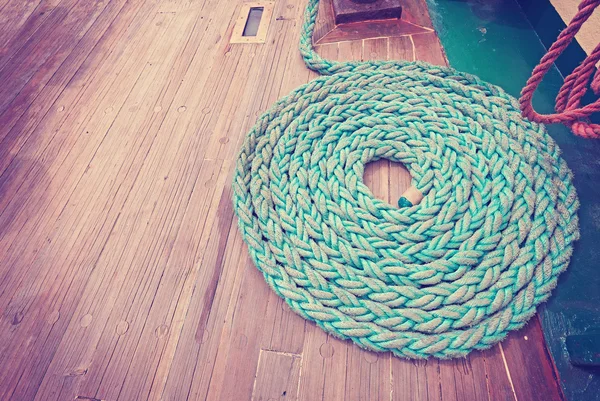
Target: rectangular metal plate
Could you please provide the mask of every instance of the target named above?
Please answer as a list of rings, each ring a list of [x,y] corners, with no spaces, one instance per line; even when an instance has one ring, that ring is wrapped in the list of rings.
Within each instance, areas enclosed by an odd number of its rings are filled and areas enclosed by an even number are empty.
[[[230,43],[265,43],[268,30],[275,3],[274,1],[260,1],[256,2],[243,2],[231,36]],[[255,36],[243,36],[243,34],[251,8],[263,8],[263,11],[261,19],[257,32]]]

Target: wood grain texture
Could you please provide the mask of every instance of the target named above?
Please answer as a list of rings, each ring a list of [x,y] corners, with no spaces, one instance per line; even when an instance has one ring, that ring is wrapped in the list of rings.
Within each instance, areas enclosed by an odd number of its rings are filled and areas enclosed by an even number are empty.
[[[254,401],[283,401],[297,398],[298,386],[301,362],[301,357],[298,355],[266,351],[261,351],[251,399]]]
[[[416,34],[433,32],[432,26],[425,0],[414,0],[403,4],[402,15],[400,19],[391,19],[364,21],[341,24],[335,24],[335,18],[333,7],[332,0],[321,0],[319,4],[319,12],[315,27],[313,41],[316,45],[331,43],[375,38],[390,37],[402,37]]]
[[[0,0],[0,121],[0,367],[0,396],[0,400],[157,400],[449,400],[560,399],[561,395],[537,320],[496,348],[455,361],[408,361],[366,351],[331,336],[293,313],[271,290],[252,263],[237,228],[231,202],[231,178],[237,150],[258,116],[280,97],[317,76],[305,67],[297,50],[305,0],[276,0],[265,44],[229,44],[241,1],[195,0],[94,0]],[[348,41],[317,46],[322,55],[336,60],[419,59],[442,64],[447,63],[434,32],[415,35]],[[363,179],[376,197],[393,204],[410,184],[410,174],[399,164],[382,159],[367,166]],[[414,24],[431,27],[424,2],[407,6]],[[319,20],[320,30],[327,30],[326,8]]]
[[[400,19],[391,19],[387,20],[359,22],[343,24],[339,24],[329,31],[315,43],[320,44],[366,39],[388,37],[397,37],[408,36],[421,33],[429,33],[433,31]]]

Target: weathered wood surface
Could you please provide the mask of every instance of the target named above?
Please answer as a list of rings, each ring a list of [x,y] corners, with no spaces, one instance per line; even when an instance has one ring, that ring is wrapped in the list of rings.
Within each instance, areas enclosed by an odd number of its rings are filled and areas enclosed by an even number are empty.
[[[229,38],[242,2],[209,0],[93,0],[0,0],[0,364],[0,400],[270,400],[437,400],[561,399],[537,321],[515,334],[502,346],[456,361],[413,362],[368,352],[332,337],[294,314],[269,288],[252,264],[236,227],[231,202],[231,174],[237,149],[256,117],[280,97],[316,76],[305,67],[296,49],[305,0],[277,0],[265,44],[229,44]],[[333,43],[318,47],[321,53],[336,59],[401,58],[446,63],[434,32],[417,35]],[[411,181],[404,167],[382,160],[368,167],[364,179],[375,195],[394,204]],[[416,24],[430,26],[423,3],[411,13]]]

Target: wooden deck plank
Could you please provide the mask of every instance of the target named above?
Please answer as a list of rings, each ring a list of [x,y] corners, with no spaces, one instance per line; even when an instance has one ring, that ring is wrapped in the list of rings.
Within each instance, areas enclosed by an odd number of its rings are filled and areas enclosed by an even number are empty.
[[[164,16],[160,16],[158,17],[164,19]],[[139,116],[143,118],[143,115]],[[161,21],[159,20],[161,19],[157,20],[158,21]],[[152,21],[155,22],[156,22],[156,21]],[[111,159],[106,159],[109,160]],[[103,112],[102,114],[104,114]],[[168,16],[167,15],[167,17],[168,17]],[[153,24],[153,26],[154,26],[154,25]],[[158,28],[157,27],[157,29],[158,29]],[[84,165],[84,167],[85,167],[85,166]],[[89,192],[89,191],[88,190],[88,192]],[[68,315],[67,314],[67,316],[68,316]]]
[[[257,373],[252,395],[251,400],[256,401],[263,401],[273,400],[284,401],[292,399],[296,399],[301,361],[300,355],[278,353],[270,351],[261,351]]]
[[[212,321],[212,311],[205,329],[209,337],[202,348],[196,358],[206,362],[197,366],[193,378],[186,378],[184,383],[179,380],[175,370],[170,373],[164,392],[168,399],[177,399],[178,387],[189,388],[189,392],[193,398],[215,398],[231,396],[230,392],[240,392],[247,395],[252,383],[245,375],[240,376],[240,381],[246,384],[230,389],[223,376],[230,372],[230,364],[240,360],[242,353],[249,360],[245,365],[255,373],[257,360],[261,347],[286,347],[298,348],[298,335],[302,335],[302,331],[290,337],[284,336],[278,344],[268,337],[272,335],[272,319],[267,327],[261,324],[262,320],[256,321],[248,320],[249,313],[237,313],[237,296],[247,297],[240,290],[241,282],[236,282],[233,287],[218,285],[213,303],[219,298],[218,308],[229,309],[228,316],[241,318],[226,322]],[[229,142],[238,144],[251,121],[247,115],[255,115],[266,109],[274,99],[278,98],[289,83],[299,79],[298,84],[308,80],[307,70],[301,68],[301,60],[291,56],[291,49],[267,53],[268,60],[260,60],[261,53],[272,46],[284,50],[278,44],[282,37],[290,41],[290,34],[296,39],[298,34],[290,23],[294,18],[294,2],[281,4],[275,11],[275,15],[286,14],[288,19],[276,20],[270,28],[266,46],[253,46],[249,48],[245,46],[233,45],[226,51],[233,51],[241,47],[249,49],[237,63],[247,65],[248,69],[236,76],[232,85],[232,93],[238,93],[241,85],[243,92],[255,94],[251,103],[239,102],[238,96],[229,96],[215,124],[217,129],[209,125],[205,130],[213,132],[212,138],[221,138],[223,134],[217,131],[229,114],[238,116],[231,122],[226,122],[231,127],[243,127],[244,131],[233,130],[239,137],[232,137]],[[260,309],[271,305],[269,301],[280,302],[263,281],[261,287],[258,283],[252,287],[252,291],[261,294],[255,307]],[[209,151],[206,157],[216,157],[229,158],[233,157],[232,148],[215,146],[217,141],[211,141],[214,151]],[[243,247],[243,243],[235,239],[227,249],[236,252]],[[187,353],[176,352],[174,366],[188,358]],[[289,316],[291,325],[304,325],[304,321],[296,316]],[[187,338],[192,335],[192,331],[184,326],[181,341],[185,343]],[[259,80],[249,79],[245,74],[263,74],[264,78]],[[196,309],[188,314],[202,317],[207,310]],[[245,346],[240,349],[238,337],[244,338]],[[242,291],[251,291],[246,286],[242,286]],[[273,65],[280,65],[286,68],[273,68]],[[230,195],[224,197],[225,203],[230,199]],[[275,306],[268,311],[276,311],[279,309]],[[280,75],[284,70],[286,79]],[[196,333],[197,337],[205,334]],[[204,288],[203,284],[196,288]],[[244,271],[248,268],[244,264]],[[266,308],[264,313],[269,314]]]
[[[539,361],[549,361],[550,357],[546,349],[540,321],[535,317],[521,330],[508,337],[506,341],[501,344],[505,357],[508,369],[511,373],[512,382],[517,400],[537,398],[545,400],[562,401],[563,397],[554,367],[551,363],[539,363]]]
[[[360,61],[362,57],[363,47],[363,41],[349,41],[347,42],[342,42],[338,44],[339,51],[339,55],[338,60],[343,61],[343,60],[356,61]]]
[[[482,352],[485,363],[485,372],[487,377],[488,391],[490,400],[515,401],[519,400],[515,394],[510,373],[505,362],[505,358],[503,352],[499,346],[496,346],[488,350]]]
[[[334,16],[333,11],[332,0],[324,0],[319,3],[319,10],[316,23],[315,24],[315,29],[313,37],[313,42],[316,43],[328,33],[335,28]]]
[[[208,399],[246,399],[251,396],[253,377],[257,370],[258,359],[261,352],[267,350],[294,353],[301,352],[303,341],[304,321],[283,306],[283,301],[276,296],[266,284],[258,272],[248,273],[258,277],[252,286],[242,285],[233,315],[232,328],[228,339],[223,338],[227,345],[223,347],[225,354],[215,360],[211,379],[208,385]],[[307,82],[309,78],[298,59],[293,55],[292,50],[281,44],[299,40],[298,33],[290,22],[300,15],[294,14],[290,10],[299,10],[297,1],[281,2],[276,8],[274,14],[279,15],[286,13],[288,19],[275,19],[270,27],[267,44],[274,48],[262,63],[250,63],[249,73],[264,77],[257,81],[247,80],[242,76],[236,85],[246,86],[246,91],[254,92],[253,103],[234,105],[230,113],[238,113],[246,107],[246,116],[265,110],[278,98],[291,89],[290,83],[297,85]],[[239,385],[234,387],[228,385],[232,374],[238,378]],[[238,311],[239,308],[256,308],[259,314]],[[203,380],[196,379],[191,389],[195,393]],[[247,120],[240,121],[244,126],[244,131],[250,128]],[[227,152],[224,157],[233,157],[233,153]],[[242,300],[251,296],[252,302]],[[242,59],[240,63],[248,63],[247,59]],[[242,131],[239,139],[244,138]],[[237,246],[243,245],[236,242]]]
[[[313,323],[307,323],[305,328],[303,352],[302,354],[303,360],[302,366],[309,370],[306,372],[301,369],[298,393],[298,401],[315,401],[324,399],[324,389],[332,387],[330,386],[325,386],[327,375],[331,367],[326,366],[326,359],[331,358],[334,354],[333,346],[327,343],[328,334],[319,328]],[[341,394],[334,395],[329,393],[328,400],[343,400],[344,390],[343,382],[341,386]],[[342,382],[338,379],[336,383]]]
[[[9,277],[5,274],[0,284],[5,288],[2,293],[4,305],[10,305],[4,310],[6,314],[21,314],[25,317],[19,324],[16,331],[8,333],[2,330],[3,339],[2,344],[3,350],[12,349],[11,353],[2,352],[2,358],[11,358],[15,350],[26,353],[38,349],[37,353],[40,358],[35,368],[19,358],[10,374],[21,375],[21,385],[35,387],[38,379],[32,380],[19,369],[26,367],[31,374],[43,374],[43,370],[49,361],[44,359],[52,356],[56,342],[60,340],[61,333],[70,318],[69,312],[74,306],[68,301],[78,296],[75,288],[70,288],[70,279],[66,278],[77,272],[85,275],[85,270],[79,270],[69,263],[59,260],[66,255],[62,252],[70,248],[69,242],[77,240],[78,231],[74,230],[74,235],[66,235],[48,236],[56,221],[47,214],[41,225],[36,224],[35,213],[19,213],[25,222],[32,223],[31,228],[33,235],[27,235],[27,230],[16,229],[8,224],[3,226],[5,233],[15,234],[15,236],[4,235],[1,239],[14,238],[30,250],[21,249],[12,242],[12,262],[2,266],[11,268]],[[40,214],[52,208],[46,196],[36,196],[25,192],[21,200],[13,194],[10,199],[16,207],[22,207],[29,202],[32,211],[37,210]],[[45,313],[55,313],[59,308],[63,317],[51,326],[43,326]],[[76,258],[82,258],[83,266],[87,266],[86,257],[90,262],[94,257],[94,251],[87,254],[72,254]],[[88,246],[95,241],[101,247],[101,242],[91,233],[85,241],[81,241],[80,246]],[[43,193],[48,190],[39,182],[39,178],[32,177],[32,186]],[[32,332],[37,334],[39,330],[44,330],[35,337],[36,341],[29,341],[26,348],[20,348],[20,343],[27,340]],[[15,262],[27,267],[29,263],[35,263],[30,270],[14,269]],[[40,168],[42,173],[48,172],[44,164],[37,164],[35,168]],[[59,279],[53,281],[46,275],[50,272]],[[64,206],[55,205],[58,215]],[[43,287],[43,298],[36,294]],[[40,243],[47,249],[41,254]],[[8,216],[4,207],[3,219]],[[50,266],[60,266],[60,269],[51,269]],[[40,259],[37,255],[46,255],[45,259]],[[1,257],[6,258],[8,254],[4,251]],[[77,135],[76,138],[83,139],[87,137]],[[53,286],[62,286],[62,290]],[[111,227],[106,227],[108,234]],[[49,337],[46,330],[51,330]],[[55,146],[61,146],[60,141]],[[87,165],[81,165],[83,170]],[[63,302],[64,309],[60,309]],[[90,194],[89,188],[86,192]]]
[[[0,66],[7,62],[12,56],[43,24],[45,20],[62,0],[30,0],[23,2],[3,0],[0,4],[0,24],[3,28],[0,32],[0,55],[2,60]]]
[[[111,26],[119,14],[124,15],[128,14],[123,8],[139,7],[140,2],[127,3],[123,0],[108,3],[106,8],[82,38],[56,71],[48,68],[44,75],[38,71],[39,78],[31,81],[19,93],[12,103],[11,107],[0,116],[0,172],[4,172],[34,131],[32,128],[44,117],[67,86],[73,80],[85,61]],[[114,41],[117,35],[108,35]],[[64,104],[55,107],[64,108]]]
[[[229,350],[222,358],[218,358],[213,368],[212,378],[207,400],[242,400],[251,399],[254,383],[258,367],[263,326],[268,323],[265,319],[268,302],[265,297],[266,291],[262,274],[249,264],[246,268],[245,277],[236,304],[231,332],[229,336],[229,344],[225,347]]]
[[[106,3],[100,0],[86,2],[75,2],[72,6],[68,3],[63,7],[57,7],[41,29],[39,29],[13,57],[8,57],[0,62],[0,80],[5,83],[0,88],[0,113],[4,113],[24,87],[32,85],[37,87],[45,85],[46,80],[53,74],[71,52],[75,46],[106,7]],[[6,64],[2,65],[5,60]]]
[[[47,397],[46,391],[53,392],[57,385],[55,372],[71,369],[81,364],[91,365],[87,371],[95,371],[92,367],[96,347],[103,349],[97,342],[106,334],[117,340],[120,336],[115,331],[115,326],[120,322],[108,323],[114,304],[125,307],[130,304],[126,301],[118,298],[119,291],[126,290],[127,286],[126,275],[129,269],[123,268],[115,270],[115,259],[131,263],[128,259],[136,249],[136,237],[128,235],[128,229],[120,230],[119,217],[123,218],[120,222],[126,221],[127,212],[122,215],[116,213],[112,228],[120,231],[119,235],[108,236],[95,263],[97,268],[88,277],[78,272],[67,279],[57,272],[54,281],[66,286],[82,298],[72,298],[69,305],[75,304],[79,312],[75,311],[73,318],[62,339],[57,351],[62,355],[61,359],[55,358],[45,377],[49,382],[41,388],[38,397]],[[123,105],[113,118],[107,135],[121,133],[120,140],[106,142],[102,141],[96,149],[94,156],[99,158],[92,161],[84,173],[85,178],[98,183],[100,188],[105,190],[113,178],[102,173],[108,170],[118,173],[117,179],[124,178],[131,169],[120,170],[124,163],[132,163],[141,166],[145,161],[140,150],[151,145],[151,136],[135,135],[140,132],[131,128],[144,121],[150,121],[145,113],[151,112],[152,86],[134,85]],[[97,216],[91,214],[80,216],[77,206],[81,204],[94,204],[93,200],[84,201],[90,195],[76,186],[65,215],[75,214],[73,222],[79,226],[75,232],[88,229],[90,223],[95,224]],[[70,260],[79,253],[77,235],[69,240],[74,242],[65,248],[70,251],[58,253],[61,257],[72,263],[78,263]],[[71,381],[71,387],[63,384],[60,387],[65,397],[78,395],[72,393],[82,380],[92,377],[85,376]],[[160,69],[144,69],[145,61],[138,62],[142,78],[147,72],[151,77]],[[91,316],[90,325],[83,325],[75,323],[84,316]],[[100,190],[95,195],[99,202],[105,201],[106,192]],[[158,20],[163,19],[167,28],[174,16],[160,16]],[[133,119],[130,111],[138,105],[145,112],[137,113]],[[130,186],[124,188],[122,196],[129,197],[131,193],[126,191]],[[113,245],[120,238],[128,239],[118,245]],[[132,252],[127,253],[121,250],[126,246],[131,246],[126,249]],[[151,241],[158,241],[161,237],[157,235]],[[154,28],[164,35],[164,29]],[[138,235],[147,231],[138,229]],[[168,152],[169,148],[164,147],[163,152]],[[140,100],[146,96],[146,103]],[[43,280],[50,281],[50,275]],[[166,195],[164,201],[171,200]],[[108,351],[107,358],[112,354]],[[133,179],[136,173],[128,179]]]
[[[21,196],[23,199],[31,199],[31,204],[35,200],[35,196],[32,200],[31,195],[21,189],[21,191],[13,195],[12,202],[9,207],[15,204],[15,199],[18,199],[17,196]],[[94,139],[103,140],[102,136],[99,137],[95,135],[79,135],[78,131],[74,139],[76,138],[83,142],[90,139]],[[6,209],[4,209],[5,213],[1,217],[8,217],[3,221],[6,223],[15,223],[15,217],[19,218],[19,215],[13,216],[6,213]],[[105,115],[107,115],[104,110],[98,110],[97,114],[100,122],[106,119]],[[34,189],[42,194],[48,188],[41,186]],[[36,184],[40,185],[39,177],[29,175],[31,176],[26,177],[31,180],[37,180]],[[98,127],[92,126],[82,127],[85,130],[86,128],[92,130]],[[89,159],[84,166],[82,164],[82,172],[86,170],[86,166],[89,162]],[[23,208],[24,204],[22,203],[15,206]],[[73,166],[56,166],[59,167],[66,168],[70,168]],[[63,145],[63,149],[65,144],[58,141],[57,145]],[[67,147],[66,152],[67,154],[70,149],[72,152],[72,148]],[[30,217],[28,218],[34,217],[31,215],[22,216],[25,218]],[[44,166],[39,166],[39,162],[38,164],[34,164],[35,168]],[[8,224],[3,227],[10,229],[11,228]],[[3,280],[2,285],[8,284]],[[103,123],[112,123],[112,120]],[[89,133],[89,131],[83,131],[85,133]],[[9,245],[14,246],[14,242]],[[14,217],[11,221],[10,217]],[[61,210],[56,211],[61,213]],[[137,118],[144,118],[142,116]],[[87,169],[87,170],[89,174],[89,169]],[[7,232],[11,232],[8,229]],[[7,239],[4,236],[3,239]],[[7,254],[3,254],[4,257]],[[45,172],[48,173],[47,169]],[[125,95],[128,93],[126,91]],[[89,191],[86,192],[89,194]],[[31,238],[28,239],[31,241]],[[79,131],[79,129],[76,130]],[[51,144],[54,145],[54,143]],[[45,150],[48,151],[48,149]]]
[[[415,49],[415,55],[416,59],[438,65],[448,65],[448,63],[437,36],[434,31],[431,33],[427,33],[411,36]]]
[[[426,398],[420,394],[423,393],[422,387],[423,379],[423,363],[419,361],[402,360],[397,358],[392,358],[391,363],[392,400],[397,401],[426,400]]]
[[[313,323],[307,323],[298,400],[303,401],[323,400],[342,401],[346,399],[348,347],[346,342],[327,334]]]
[[[0,199],[0,218],[3,235],[0,239],[0,255],[4,260],[0,265],[6,267],[12,265],[6,261],[6,257],[14,254],[6,251],[14,245],[15,237],[27,236],[31,245],[32,234],[27,228],[33,226],[38,232],[44,230],[39,225],[53,222],[52,216],[44,216],[45,210],[38,210],[37,206],[30,207],[31,202],[18,202],[19,197],[35,199],[34,192],[47,193],[50,183],[58,184],[58,188],[65,189],[64,181],[58,181],[58,177],[63,180],[70,176],[55,176],[56,171],[59,167],[70,169],[77,157],[73,143],[96,139],[96,136],[82,136],[73,134],[81,132],[95,111],[99,111],[99,115],[113,118],[120,101],[118,97],[105,99],[112,85],[122,82],[114,80],[120,75],[125,76],[133,61],[129,59],[121,63],[116,63],[123,51],[143,52],[147,47],[139,36],[133,38],[126,35],[127,40],[114,50],[101,68],[88,70],[93,77],[81,87],[77,85],[69,86],[64,90],[53,109],[35,129],[36,140],[28,142],[26,146],[19,151],[19,156],[10,165],[0,178],[0,184],[6,194],[13,194]],[[120,22],[131,31],[138,33],[139,25],[149,15],[139,15],[139,19],[133,25],[127,17]],[[120,96],[127,96],[126,86],[121,86]],[[62,192],[54,191],[49,199],[56,198]],[[92,58],[97,61],[101,60],[103,54],[101,53]],[[62,166],[67,155],[71,160],[69,164]],[[0,285],[6,284],[6,279],[1,279]],[[18,251],[19,257],[23,258],[22,251]],[[131,52],[132,56],[137,57],[136,52]],[[78,74],[76,78],[84,78]],[[89,155],[84,159],[89,161]],[[2,273],[0,266],[0,277]]]
[[[413,42],[410,36],[404,36],[398,37],[389,38],[389,60],[400,60],[415,61],[415,50]]]
[[[169,109],[164,121],[159,121],[155,128],[159,130],[159,134],[152,144],[145,161],[145,169],[139,172],[136,184],[132,189],[128,199],[133,207],[124,206],[129,212],[121,217],[120,224],[116,228],[127,241],[117,241],[116,249],[122,248],[121,243],[126,244],[128,248],[123,250],[123,257],[116,252],[121,264],[129,267],[130,274],[124,275],[128,271],[120,272],[117,282],[121,281],[125,288],[119,292],[114,293],[115,298],[114,305],[130,304],[126,288],[131,285],[131,295],[135,296],[136,291],[142,291],[148,284],[145,280],[169,279],[171,274],[177,274],[177,269],[168,270],[161,277],[162,258],[166,258],[170,249],[168,244],[172,235],[170,230],[176,230],[177,225],[171,212],[185,209],[174,207],[178,202],[189,197],[190,186],[201,168],[203,148],[199,146],[203,136],[193,135],[186,135],[191,119],[199,118],[190,113],[186,113],[187,107],[182,100],[163,99]],[[121,373],[110,373],[127,367],[132,354],[128,354],[123,362],[111,359],[98,364],[109,372],[101,375],[108,377],[97,385],[99,379],[88,381],[83,389],[89,392],[97,392],[110,395],[118,390],[119,385],[113,388],[114,381],[110,378],[118,378]],[[151,113],[156,112],[158,99],[152,96],[147,97],[146,104],[141,105],[132,99],[131,105],[126,108],[127,112],[140,107]],[[150,291],[143,302],[147,305],[156,305],[160,308],[161,299],[157,299],[154,292]],[[134,227],[146,221],[153,224],[139,233],[132,232],[130,228],[120,230],[119,226]],[[100,280],[103,286],[120,288],[107,276],[107,280]],[[110,335],[107,333],[108,338],[99,342],[106,341],[107,355],[111,354],[112,345]],[[166,80],[174,83],[178,87],[182,87],[180,78],[176,76]],[[192,15],[181,14],[183,18],[201,19],[197,11]],[[169,287],[161,280],[159,289],[166,289],[165,296],[169,296]],[[137,211],[140,204],[146,204],[144,215],[139,216]],[[187,51],[197,55],[196,45],[186,46]],[[176,26],[189,27],[188,32],[194,28],[193,24],[183,23]],[[162,68],[166,73],[171,70],[168,62]],[[186,65],[179,69],[183,75],[188,70]],[[145,80],[138,79],[140,88],[144,87]],[[189,95],[191,88],[184,88],[183,93]],[[157,13],[157,15],[176,15],[177,13]],[[187,189],[181,188],[181,183],[187,181]],[[187,40],[179,40],[178,44],[185,45]],[[179,97],[184,95],[180,92],[171,91]],[[144,255],[146,249],[151,249],[150,255]],[[148,260],[157,259],[148,267]],[[160,56],[154,63],[161,65]],[[144,239],[153,241],[144,245]],[[161,177],[160,181],[151,178],[157,176]],[[147,81],[153,82],[154,78],[150,76]],[[113,316],[121,312],[112,311]],[[148,130],[156,136],[155,130]],[[112,257],[107,256],[108,264]],[[200,42],[202,36],[195,38]],[[167,46],[170,42],[162,40]],[[149,287],[155,289],[155,283]],[[157,235],[148,234],[156,231]],[[156,95],[160,97],[160,89]],[[222,189],[223,181],[219,181]],[[94,291],[102,292],[101,288]],[[173,128],[179,126],[179,131]],[[156,264],[156,269],[150,268]],[[103,311],[107,306],[101,306]],[[139,178],[146,176],[150,179]],[[108,316],[109,321],[114,317]],[[153,238],[161,242],[154,242]],[[136,388],[134,382],[131,387]],[[173,284],[179,286],[180,282]],[[135,327],[129,331],[134,332]],[[112,351],[118,355],[118,351]]]
[[[418,1],[408,2],[404,5],[403,10],[402,18],[414,24],[432,29],[433,29],[433,25],[429,13],[426,0],[416,0]]]
[[[486,400],[493,401],[490,396],[489,389],[489,379],[486,375],[486,362],[483,353],[479,352],[470,354],[463,362],[461,366],[455,372],[455,377],[457,389],[457,393],[464,395],[465,399]]]
[[[228,242],[229,237],[233,238],[238,229],[233,222],[233,211],[229,200],[231,195],[228,182],[231,177],[227,174],[224,185],[227,189],[218,195],[208,212],[208,216],[216,216],[204,224],[194,272],[188,276],[169,331],[168,343],[157,373],[158,379],[154,381],[149,399],[158,400],[205,399],[212,376],[213,367],[218,352],[227,352],[220,345],[222,340],[228,341],[231,330],[231,323],[240,289],[247,267],[251,265],[247,252],[240,237]],[[207,297],[208,289],[216,273],[220,271],[218,284],[213,298]]]
[[[131,366],[142,335],[151,333],[152,329],[145,331],[146,327],[157,327],[164,318],[156,316],[166,312],[160,306],[171,304],[171,296],[180,290],[182,283],[181,277],[176,270],[165,270],[175,239],[178,235],[195,183],[199,179],[204,182],[219,172],[219,164],[203,163],[201,159],[195,157],[199,150],[199,139],[189,141],[173,132],[171,139],[171,144],[163,144],[160,154],[152,146],[145,161],[159,167],[154,171],[142,170],[137,182],[154,182],[146,194],[143,184],[134,186],[130,195],[138,205],[153,206],[145,226],[138,235],[133,234],[129,237],[128,248],[136,252],[129,252],[125,264],[129,270],[121,285],[118,293],[114,293],[115,305],[107,319],[105,329],[95,348],[102,350],[90,363],[97,368],[96,374],[86,377],[80,387],[84,394],[97,394],[98,398],[115,399],[120,394],[124,379]],[[182,44],[191,33],[197,16],[183,13],[182,18],[175,18],[173,22],[180,29],[173,32],[175,43]],[[151,116],[156,96],[146,92],[142,95],[150,101],[144,104],[141,99],[131,98],[134,109],[138,103]],[[122,215],[123,225],[138,225],[145,220],[132,212],[130,216]],[[124,321],[130,326],[126,336],[115,335],[110,328],[116,327]],[[138,81],[142,87],[158,78],[148,68],[148,74],[142,74]],[[107,247],[126,253],[120,246],[109,239]],[[108,292],[114,285],[109,279],[103,283],[107,289],[100,288],[99,292]],[[172,62],[165,62],[158,72],[169,73]],[[164,54],[167,61],[173,59],[172,54],[164,48],[156,54]],[[162,181],[147,179],[152,176],[163,177]],[[140,365],[135,371],[143,371],[148,366]],[[167,48],[171,40],[161,40]],[[178,47],[172,46],[173,52]]]
[[[391,384],[391,353],[377,353],[366,351],[354,345],[348,345],[346,342],[347,352],[347,356],[345,370],[345,399],[350,401],[371,400],[391,400],[392,391]]]

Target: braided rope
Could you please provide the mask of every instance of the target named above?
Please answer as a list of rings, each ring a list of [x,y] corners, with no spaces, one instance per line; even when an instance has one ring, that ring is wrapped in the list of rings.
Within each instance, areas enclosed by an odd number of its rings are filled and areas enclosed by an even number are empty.
[[[556,99],[556,113],[544,115],[538,113],[533,109],[532,100],[533,95],[545,75],[557,59],[573,40],[583,24],[600,4],[600,0],[582,0],[578,7],[578,11],[569,24],[562,32],[535,68],[522,91],[519,102],[523,115],[530,120],[542,123],[558,123],[567,124],[574,134],[587,138],[600,139],[600,124],[593,124],[586,120],[591,114],[600,112],[600,99],[587,105],[579,107],[581,100],[587,91],[587,84],[595,71],[595,66],[600,59],[600,43],[590,54],[565,80]],[[592,80],[591,87],[594,92],[600,95],[600,70],[598,70]]]
[[[577,199],[570,172],[557,147],[542,126],[521,118],[518,103],[501,89],[454,70],[419,62],[377,61],[340,63],[323,59],[312,49],[311,39],[319,0],[309,0],[300,46],[307,65],[323,75],[279,100],[260,118],[248,134],[237,161],[233,186],[233,200],[241,231],[252,258],[270,286],[298,314],[317,323],[323,330],[373,351],[391,351],[400,358],[459,357],[474,349],[485,349],[503,339],[508,331],[521,328],[534,313],[536,306],[548,298],[558,276],[567,267],[578,232]],[[411,172],[413,185],[425,196],[416,206],[396,208],[375,198],[362,181],[365,163],[383,158],[403,163]]]

